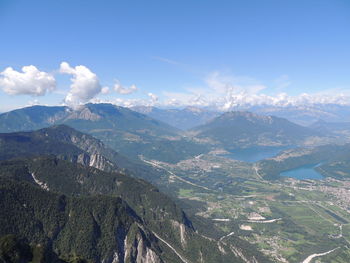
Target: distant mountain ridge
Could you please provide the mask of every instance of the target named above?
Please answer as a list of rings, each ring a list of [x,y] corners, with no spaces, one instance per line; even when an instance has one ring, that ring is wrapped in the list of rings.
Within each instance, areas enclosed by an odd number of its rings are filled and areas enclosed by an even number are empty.
[[[262,115],[268,116],[270,115],[287,119],[300,125],[307,126],[321,119],[327,122],[350,122],[350,105],[328,104],[314,104],[312,105],[286,105],[282,106],[274,105],[266,105],[256,106],[248,105],[230,109],[229,111],[247,111]],[[204,124],[211,119],[225,113],[212,107],[212,108],[196,106],[188,106],[184,108],[165,109],[149,106],[136,106],[131,108],[132,109],[159,120],[161,120],[175,127],[186,130]],[[180,119],[184,117],[184,121]]]
[[[300,125],[309,126],[313,123],[321,119],[330,122],[350,122],[350,105],[328,104],[315,104],[311,105],[305,104],[307,105],[292,106],[294,105],[286,106],[278,106],[268,105],[247,107],[246,110],[259,114],[264,115],[272,115],[278,117],[285,118]]]
[[[176,129],[164,123],[157,121],[146,116],[135,112],[126,108],[109,104],[85,104],[74,109],[64,106],[36,106],[28,107],[0,114],[0,132],[11,132],[27,130],[33,130],[50,126],[54,124],[72,123],[73,124],[78,120],[83,127],[81,129],[88,129],[91,121],[99,125],[100,129],[110,129],[112,128],[123,131],[129,131],[135,129],[144,129],[148,127],[152,127],[152,132],[158,135],[176,135],[177,133]],[[126,121],[129,125],[124,125]]]
[[[209,140],[209,142],[219,144],[223,146],[227,149],[234,148],[247,147],[255,145],[267,146],[280,145],[291,145],[299,143],[308,137],[318,135],[318,133],[311,129],[301,126],[279,117],[258,115],[250,112],[245,112],[236,111],[224,113],[206,124],[196,127],[191,130],[191,134],[196,137]]]
[[[111,148],[134,159],[138,159],[140,154],[151,159],[157,159],[169,162],[176,162],[187,157],[197,155],[206,150],[206,146],[196,143],[181,135],[179,130],[169,125],[142,114],[123,107],[119,107],[111,104],[86,104],[74,110],[66,107],[57,107],[35,106],[0,114],[0,132],[9,132],[33,130],[47,127],[52,125],[65,124],[85,133],[87,133],[101,140]]]
[[[326,132],[338,134],[350,133],[350,122],[327,122],[323,120],[320,120],[310,125],[310,128],[320,130]]]
[[[182,109],[163,109],[155,107],[149,106],[137,106],[130,108],[133,110],[144,114],[153,118],[161,121],[167,123],[172,126],[178,128],[182,130],[187,130],[196,126],[203,124],[216,117],[220,115],[220,113],[215,111],[207,110],[202,108],[190,106],[186,107]]]
[[[48,107],[46,106],[32,106],[3,113],[0,114],[0,132],[10,132],[23,131],[34,130],[50,126],[54,124],[58,120],[63,118],[69,114],[69,107],[57,106]]]
[[[35,106],[0,114],[0,131],[5,132],[29,130],[60,124],[66,124],[82,132],[87,133],[99,139],[110,148],[136,161],[143,157],[170,163],[174,163],[220,148],[230,149],[237,148],[244,148],[256,145],[261,146],[274,146],[302,144],[308,139],[313,144],[331,133],[304,127],[282,118],[262,115],[246,112],[227,112],[185,132],[179,130],[163,122],[129,109],[109,104],[86,104],[75,110],[65,107],[55,107]],[[161,110],[164,118],[171,120],[172,113],[179,117],[185,112],[191,112],[190,116],[213,116],[206,111],[196,108],[189,108],[181,111]],[[143,111],[157,112],[158,108],[146,107]]]

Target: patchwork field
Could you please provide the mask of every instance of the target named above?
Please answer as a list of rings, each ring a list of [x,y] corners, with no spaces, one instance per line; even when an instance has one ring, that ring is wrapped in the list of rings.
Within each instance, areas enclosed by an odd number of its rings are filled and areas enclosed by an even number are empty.
[[[345,262],[350,255],[349,249],[350,231],[350,214],[348,210],[350,206],[346,194],[350,182],[331,179],[316,181],[309,180],[301,181],[290,178],[285,178],[274,181],[268,181],[261,178],[254,164],[237,161],[212,155],[201,155],[191,159],[175,164],[156,162],[152,163],[166,172],[175,195],[188,205],[188,213],[192,213],[210,222],[213,226],[221,231],[221,236],[216,238],[225,242],[235,242],[235,236],[239,236],[252,244],[256,245],[260,251],[269,256],[276,262],[313,262],[317,259],[321,262]]]

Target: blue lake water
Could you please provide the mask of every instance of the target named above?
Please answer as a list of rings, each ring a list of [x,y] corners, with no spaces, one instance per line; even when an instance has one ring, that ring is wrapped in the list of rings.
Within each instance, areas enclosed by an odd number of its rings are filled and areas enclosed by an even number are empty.
[[[236,160],[253,163],[253,162],[257,162],[267,158],[270,158],[275,156],[280,152],[287,149],[291,148],[293,147],[283,146],[274,147],[270,146],[258,146],[254,147],[246,148],[231,150],[229,154],[228,154],[223,155],[224,157]]]
[[[324,178],[321,174],[317,172],[317,171],[313,169],[319,165],[320,164],[316,165],[307,165],[303,166],[290,170],[283,172],[279,175],[284,176],[291,177],[299,180],[310,179],[319,180]]]

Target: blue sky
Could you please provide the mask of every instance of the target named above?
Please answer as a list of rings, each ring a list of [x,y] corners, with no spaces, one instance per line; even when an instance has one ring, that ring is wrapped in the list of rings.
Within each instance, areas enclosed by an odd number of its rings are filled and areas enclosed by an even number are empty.
[[[300,94],[307,93],[307,104],[316,97],[317,102],[330,95],[342,95],[343,104],[350,89],[350,0],[312,0],[182,1],[93,1],[69,0],[52,1],[0,0],[0,73],[0,111],[37,103],[53,105],[97,101],[109,101],[125,105],[136,103],[171,105],[197,104],[202,105],[213,104],[230,107],[236,103],[261,103],[265,100],[270,102],[284,100],[301,102]],[[42,83],[15,73],[22,72],[22,66],[36,66],[34,73],[44,72],[53,77],[56,83],[46,81]],[[62,62],[70,63],[65,71],[59,68]],[[43,90],[37,91],[34,86],[40,84]],[[90,72],[82,75],[77,74],[85,69]],[[7,67],[12,67],[13,71],[4,73]],[[72,100],[67,99],[67,94],[71,94]],[[85,68],[77,69],[80,64]],[[103,87],[105,94],[100,93]]]

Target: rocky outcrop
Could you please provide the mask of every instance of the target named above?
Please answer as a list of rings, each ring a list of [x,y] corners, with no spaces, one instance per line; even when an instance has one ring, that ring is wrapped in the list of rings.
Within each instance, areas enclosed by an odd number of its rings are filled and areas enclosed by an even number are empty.
[[[174,231],[179,233],[180,239],[181,244],[183,248],[185,248],[187,243],[186,237],[187,233],[188,230],[187,230],[185,225],[182,223],[177,222],[179,221],[172,220],[171,221]]]
[[[124,263],[128,262],[137,263],[161,263],[165,262],[161,258],[161,250],[155,245],[158,241],[151,233],[145,230],[138,226],[138,224],[132,224],[127,233],[124,229],[119,229],[116,236],[118,247],[116,247],[111,258],[102,260],[102,263]]]
[[[102,118],[97,114],[91,112],[89,108],[84,105],[80,108],[77,109],[70,114],[66,119],[66,120],[73,119],[78,119],[85,120],[96,121]]]

